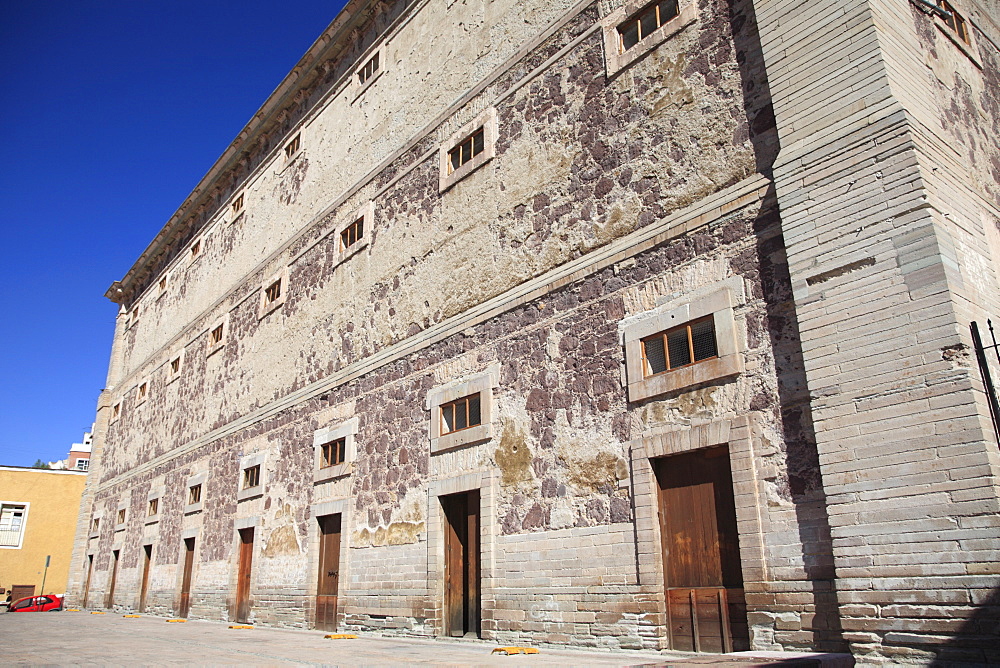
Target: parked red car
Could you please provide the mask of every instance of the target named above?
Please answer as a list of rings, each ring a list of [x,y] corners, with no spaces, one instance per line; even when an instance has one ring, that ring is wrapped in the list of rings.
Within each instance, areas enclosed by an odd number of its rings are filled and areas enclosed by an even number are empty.
[[[29,597],[25,597],[12,602],[9,608],[9,612],[28,612],[57,611],[63,609],[63,596],[53,594]]]

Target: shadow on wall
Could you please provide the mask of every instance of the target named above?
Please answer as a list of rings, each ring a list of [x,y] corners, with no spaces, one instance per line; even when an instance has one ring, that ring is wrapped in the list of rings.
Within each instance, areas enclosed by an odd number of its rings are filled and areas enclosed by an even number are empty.
[[[1000,586],[990,591],[983,600],[973,600],[976,609],[970,618],[966,620],[955,634],[950,639],[936,647],[927,647],[937,655],[929,664],[935,668],[948,668],[962,666],[1000,665]]]

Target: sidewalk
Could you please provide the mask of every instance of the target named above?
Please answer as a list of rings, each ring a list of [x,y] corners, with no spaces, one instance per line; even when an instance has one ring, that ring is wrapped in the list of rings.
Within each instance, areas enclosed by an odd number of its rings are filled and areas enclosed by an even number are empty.
[[[414,664],[448,666],[492,665],[515,666],[581,666],[674,665],[724,665],[742,668],[769,663],[760,659],[747,663],[749,657],[692,655],[649,652],[606,652],[542,647],[535,656],[491,654],[497,644],[483,641],[414,639],[367,636],[346,640],[327,640],[321,631],[270,629],[229,629],[226,623],[194,620],[184,623],[168,623],[161,617],[126,618],[114,613],[95,615],[86,612],[0,613],[0,635],[3,641],[3,656],[5,665],[119,665],[123,666],[220,665],[314,666],[325,665],[378,666]],[[817,660],[781,664],[785,666],[821,666]]]

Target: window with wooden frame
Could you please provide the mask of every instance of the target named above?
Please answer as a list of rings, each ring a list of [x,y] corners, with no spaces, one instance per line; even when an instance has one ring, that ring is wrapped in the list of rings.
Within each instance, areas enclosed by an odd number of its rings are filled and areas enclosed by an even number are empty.
[[[277,301],[281,296],[281,279],[279,278],[265,288],[265,306],[270,305]]]
[[[948,15],[941,17],[945,24],[967,45],[972,44],[967,21],[960,13],[956,11],[952,4],[944,0],[937,0],[937,6]]]
[[[380,57],[379,52],[376,52],[357,73],[359,84],[364,84],[377,74],[380,68]]]
[[[364,217],[362,216],[351,223],[340,233],[341,241],[341,250],[345,250],[354,245],[363,238],[364,232]]]
[[[285,145],[284,152],[285,160],[289,161],[297,154],[301,147],[301,134],[297,134]]]
[[[198,240],[193,243],[191,247],[190,254],[191,258],[195,257],[200,253],[201,247],[201,240]]]
[[[643,359],[646,377],[670,371],[693,364],[718,357],[718,351],[715,337],[714,320],[711,315],[642,339]]]
[[[619,53],[623,53],[632,48],[648,37],[665,24],[679,15],[678,0],[659,0],[648,5],[618,25],[617,30],[619,38]]]
[[[325,468],[341,464],[346,461],[346,456],[347,438],[343,437],[321,444],[321,467]]]
[[[481,401],[480,394],[476,393],[450,402],[445,403],[440,406],[441,426],[441,434],[444,435],[482,425],[481,412]]]
[[[223,339],[224,329],[224,324],[220,324],[211,330],[210,335],[210,344],[214,346],[221,343]]]
[[[96,517],[92,519],[91,529],[91,533],[95,533],[99,531],[100,523],[100,518]]]
[[[284,304],[287,298],[289,290],[289,269],[286,267],[272,276],[266,278],[262,283],[258,305],[258,318],[263,318]]]
[[[244,469],[243,474],[242,489],[249,489],[260,485],[260,474],[261,468],[259,464]]]
[[[179,374],[180,370],[181,360],[180,356],[177,356],[169,362],[169,367],[171,376],[175,376]]]
[[[165,276],[160,279],[159,284],[159,288],[160,292],[164,292],[166,289],[168,284],[168,280],[166,276]]]
[[[147,509],[147,517],[154,516],[158,514],[158,498],[149,499]]]
[[[137,397],[138,401],[143,401],[147,398],[148,392],[148,381],[146,382],[142,382],[138,387],[137,393]]]
[[[234,199],[231,205],[231,212],[234,218],[239,215],[243,211],[244,205],[244,195],[245,194],[241,193]]]
[[[115,420],[119,418],[121,414],[121,403],[119,402],[112,406],[112,420]]]
[[[474,132],[460,143],[448,152],[449,175],[454,172],[467,163],[471,162],[473,158],[483,152],[485,145],[485,129],[481,127]]]
[[[134,327],[139,321],[140,309],[139,305],[135,305],[130,313],[129,318],[129,327]]]
[[[122,508],[117,511],[116,523],[120,525],[125,523],[127,511],[128,510],[124,508]]]
[[[189,491],[187,504],[190,506],[201,502],[202,488],[202,484],[198,483],[189,487]]]

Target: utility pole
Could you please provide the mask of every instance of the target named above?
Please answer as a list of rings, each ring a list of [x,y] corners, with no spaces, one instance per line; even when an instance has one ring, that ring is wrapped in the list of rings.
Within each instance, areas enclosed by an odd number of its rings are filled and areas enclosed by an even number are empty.
[[[40,595],[44,595],[45,579],[46,581],[48,567],[50,566],[51,555],[47,555],[46,558],[45,569],[43,574],[43,578],[41,588]]]

